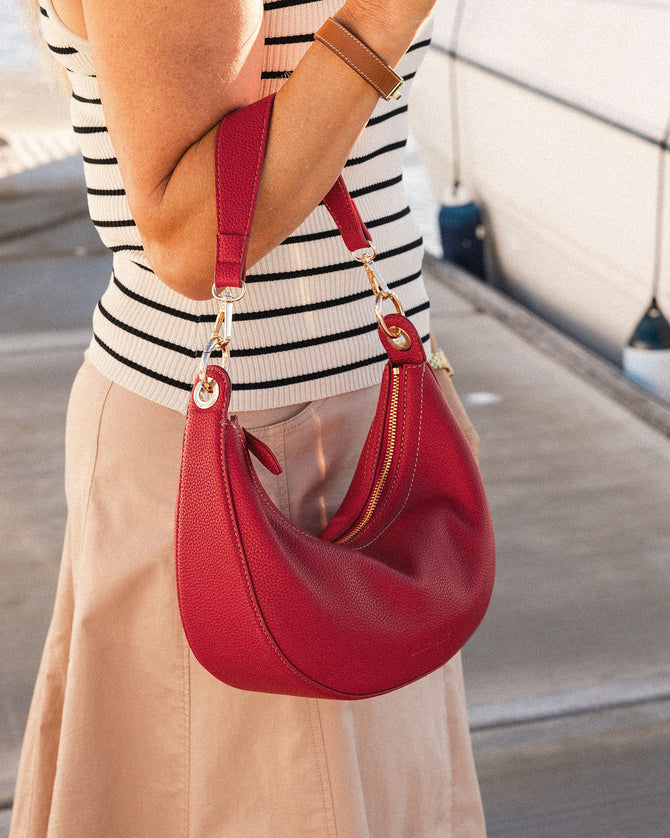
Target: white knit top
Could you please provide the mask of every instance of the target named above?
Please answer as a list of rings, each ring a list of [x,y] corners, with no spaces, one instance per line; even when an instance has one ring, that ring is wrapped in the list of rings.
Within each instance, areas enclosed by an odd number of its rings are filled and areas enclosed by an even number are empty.
[[[296,232],[249,270],[246,297],[235,306],[231,360],[228,369],[233,385],[233,411],[265,409],[314,400],[378,383],[385,357],[378,338],[372,296],[364,271],[351,257],[326,209],[319,205]],[[102,374],[128,389],[172,409],[184,411],[218,307],[215,301],[194,302],[169,289],[152,271],[127,203],[124,187],[106,123],[88,42],[72,33],[60,22],[49,0],[42,0],[41,29],[48,47],[67,70],[72,86],[71,112],[74,130],[80,139],[91,217],[105,245],[114,253],[111,280],[93,315],[93,337],[87,356]],[[380,101],[347,161],[343,177],[375,242],[378,270],[397,293],[422,338],[429,340],[429,304],[421,277],[422,241],[410,215],[401,174],[407,130],[407,99],[412,80],[429,43],[426,27],[397,68],[406,81],[401,101]],[[313,40],[314,31],[341,6],[341,0],[265,0],[266,28],[261,96],[278,90]]]

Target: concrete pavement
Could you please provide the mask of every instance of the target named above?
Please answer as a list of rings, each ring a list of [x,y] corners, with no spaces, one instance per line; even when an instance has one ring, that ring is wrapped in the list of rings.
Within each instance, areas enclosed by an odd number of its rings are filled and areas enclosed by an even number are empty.
[[[670,821],[670,625],[666,611],[670,584],[670,409],[628,383],[616,370],[583,350],[497,292],[444,265],[428,262],[435,329],[457,371],[456,382],[482,438],[481,462],[497,533],[498,572],[492,605],[481,628],[463,652],[474,748],[491,836],[554,838],[666,838]]]
[[[499,569],[493,602],[485,622],[464,653],[473,735],[491,836],[665,836],[670,818],[670,760],[670,650],[667,609],[670,586],[670,452],[668,408],[641,394],[613,371],[496,293],[454,270],[428,259],[427,278],[433,302],[433,327],[457,372],[455,380],[482,438],[481,463],[496,525]],[[10,802],[20,740],[54,593],[65,513],[62,486],[62,438],[67,392],[89,334],[90,309],[106,283],[109,263],[87,221],[75,170],[59,179],[71,162],[51,164],[52,177],[26,174],[0,181],[0,435],[0,576],[0,798],[6,809]]]

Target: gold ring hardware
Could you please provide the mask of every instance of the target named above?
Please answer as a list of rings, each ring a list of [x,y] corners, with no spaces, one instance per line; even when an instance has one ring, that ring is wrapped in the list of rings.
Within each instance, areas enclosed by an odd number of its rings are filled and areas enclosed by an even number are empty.
[[[411,340],[408,334],[402,329],[398,327],[393,327],[393,330],[397,331],[397,336],[393,337],[392,340],[396,348],[401,351],[407,351],[411,346]]]
[[[247,283],[243,283],[241,288],[227,286],[220,288],[212,285],[212,295],[219,303],[219,309],[208,344],[204,351],[200,369],[200,379],[202,386],[206,388],[208,380],[206,374],[206,368],[212,351],[216,348],[223,350],[222,365],[225,369],[230,358],[229,346],[232,334],[232,326],[233,304],[239,301],[245,296]],[[223,335],[220,333],[223,326]]]
[[[394,304],[398,314],[405,315],[397,296],[391,292],[388,297],[377,296],[375,303],[375,311],[379,325],[384,333],[394,344],[396,348],[402,351],[408,350],[411,346],[411,340],[408,335],[402,328],[395,326],[389,327],[386,323],[380,307],[380,299],[391,299]]]
[[[231,340],[232,320],[232,305],[242,299],[246,292],[246,283],[243,284],[241,289],[226,287],[218,289],[214,285],[212,288],[213,297],[218,300],[220,306],[210,339],[220,338],[220,331],[222,326],[225,326],[223,340],[225,345]]]
[[[234,303],[240,301],[245,296],[246,290],[246,284],[244,281],[240,289],[234,286],[225,286],[218,288],[214,283],[212,286],[212,296],[220,302]],[[233,296],[234,291],[238,291],[237,295]]]
[[[362,263],[370,282],[375,299],[375,311],[379,325],[383,332],[394,344],[396,348],[402,351],[409,350],[412,341],[404,330],[396,326],[388,327],[380,308],[380,301],[389,300],[393,302],[397,313],[404,316],[404,310],[396,294],[391,290],[383,279],[378,273],[374,264],[374,260],[377,255],[377,251],[373,244],[369,241],[369,250],[362,249],[352,252],[353,258]]]
[[[193,399],[195,404],[202,409],[206,409],[214,405],[218,399],[219,393],[219,384],[213,379],[207,379],[208,385],[201,383],[201,386],[195,389],[193,395]]]
[[[369,249],[362,248],[351,252],[354,259],[359,262],[364,264],[373,261],[377,255],[377,251],[372,242],[369,242]]]
[[[382,277],[377,271],[372,258],[364,258],[361,260],[374,294],[376,298],[389,299],[395,298],[395,294],[388,286]]]
[[[402,307],[396,295],[388,286],[377,270],[373,260],[376,252],[372,246],[373,255],[365,254],[357,261],[361,261],[368,277],[377,303],[379,299],[391,299],[396,307],[398,313],[404,314]]]
[[[218,349],[222,349],[223,355],[222,367],[225,368],[228,362],[230,356],[229,341],[224,342],[221,338],[215,336],[208,341],[202,356],[199,371],[199,381],[200,385],[194,392],[194,401],[200,407],[209,407],[217,401],[219,389],[215,379],[207,377],[207,370],[212,352]]]

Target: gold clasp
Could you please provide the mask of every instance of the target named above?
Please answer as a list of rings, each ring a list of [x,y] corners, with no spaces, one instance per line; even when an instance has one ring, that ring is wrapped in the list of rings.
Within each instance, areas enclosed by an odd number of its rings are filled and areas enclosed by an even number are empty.
[[[241,288],[227,287],[217,288],[214,284],[212,287],[212,296],[218,301],[220,306],[210,339],[218,338],[221,342],[222,347],[230,342],[232,329],[232,308],[233,304],[239,301],[245,296],[246,290],[246,283],[243,283]],[[224,326],[224,333],[221,338],[221,327]]]
[[[394,304],[397,313],[404,316],[404,310],[397,295],[391,290],[378,272],[374,263],[377,252],[371,241],[369,250],[356,251],[352,253],[353,257],[363,265],[375,297],[375,312],[380,327],[386,336],[393,341],[396,347],[401,350],[407,350],[411,345],[411,340],[404,330],[396,326],[388,327],[381,310],[381,302],[389,300]]]
[[[207,376],[207,370],[212,352],[222,350],[222,367],[225,369],[230,359],[230,345],[232,333],[233,304],[241,300],[246,292],[246,283],[243,283],[241,289],[230,287],[217,288],[216,284],[212,286],[212,295],[219,303],[219,309],[210,338],[202,354],[199,371],[200,386],[196,395],[196,402],[202,407],[211,406],[216,400],[215,390],[218,395],[218,386],[215,381]]]
[[[212,295],[219,303],[219,309],[210,338],[210,342],[216,341],[219,348],[224,349],[224,368],[228,360],[230,354],[225,352],[231,340],[232,330],[232,326],[233,304],[239,301],[245,296],[246,290],[246,283],[243,283],[241,289],[230,287],[217,288],[214,284],[212,287]],[[223,326],[223,335],[221,335],[221,330]]]
[[[375,311],[378,323],[381,329],[400,351],[409,349],[411,345],[411,341],[406,331],[396,326],[389,327],[386,323],[380,307],[380,300],[387,299],[391,299],[398,314],[404,315],[404,311],[398,299],[395,294],[391,293],[388,297],[377,297],[375,301]]]

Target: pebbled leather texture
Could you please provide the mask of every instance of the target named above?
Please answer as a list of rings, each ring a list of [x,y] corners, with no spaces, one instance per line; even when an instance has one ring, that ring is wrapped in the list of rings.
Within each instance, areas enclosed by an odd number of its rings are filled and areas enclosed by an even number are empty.
[[[246,275],[246,257],[264,156],[267,137],[275,96],[270,96],[256,102],[246,108],[231,112],[220,122],[216,136],[216,169],[215,178],[218,227],[215,278],[215,287],[241,287]]]
[[[196,657],[215,677],[241,689],[344,699],[362,698],[393,690],[438,668],[457,652],[480,624],[491,596],[494,573],[494,541],[486,497],[476,465],[425,358],[418,363],[410,357],[398,368],[399,420],[389,479],[375,514],[350,543],[337,543],[361,519],[388,446],[389,402],[393,364],[389,362],[382,382],[378,409],[347,496],[320,539],[300,529],[273,506],[254,474],[244,430],[227,412],[231,384],[226,372],[212,365],[207,372],[220,384],[219,402],[205,410],[190,401],[185,432],[176,526],[178,600],[186,635]],[[408,320],[403,326],[423,352],[419,338]]]
[[[204,409],[190,398],[185,428],[175,530],[178,601],[186,637],[198,661],[217,678],[239,689],[323,698],[358,699],[386,693],[426,675],[448,661],[472,635],[485,614],[493,589],[495,554],[491,517],[479,470],[426,359],[420,338],[408,318],[394,313],[385,317],[386,327],[400,326],[410,338],[410,348],[400,350],[380,328],[379,336],[389,358],[383,377],[377,410],[350,487],[337,513],[319,538],[297,527],[273,505],[256,477],[249,451],[271,470],[280,468],[270,450],[228,415],[231,385],[226,371],[211,364],[206,373],[219,384],[217,403]],[[258,107],[235,120],[259,120],[268,111]],[[342,226],[356,229],[355,216],[346,210],[340,219]],[[344,198],[338,185],[335,214]]]

